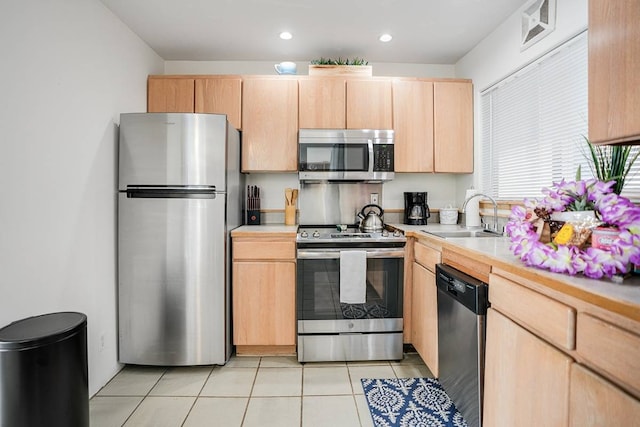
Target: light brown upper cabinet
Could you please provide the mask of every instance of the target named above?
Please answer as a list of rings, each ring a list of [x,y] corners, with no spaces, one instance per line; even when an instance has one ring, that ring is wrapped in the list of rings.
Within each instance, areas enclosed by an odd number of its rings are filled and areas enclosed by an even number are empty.
[[[226,114],[232,126],[241,129],[241,90],[242,80],[240,76],[222,75],[218,76],[194,77],[180,76],[148,76],[148,112],[160,112],[203,113]]]
[[[302,78],[298,81],[299,86],[299,128],[325,129],[344,129],[346,125],[346,83],[344,78]]]
[[[346,85],[346,125],[347,129],[392,129],[392,90],[390,79],[379,80],[373,79],[364,80],[348,79]]]
[[[640,25],[640,8],[637,0],[589,0],[588,90],[589,138],[594,143],[615,143],[640,144]]]
[[[194,112],[194,78],[168,78],[149,76],[148,81],[148,89],[147,112],[167,112],[190,113]]]
[[[435,81],[434,89],[434,171],[452,173],[473,173],[473,97],[472,86],[471,82],[451,82]]]
[[[242,113],[243,132],[242,139],[242,172],[264,172],[268,171],[291,172],[297,171],[298,98],[298,83],[296,79],[282,76],[272,77],[247,77],[243,79]]]
[[[409,80],[395,80],[393,84],[393,128],[395,132],[394,152],[396,172],[434,172],[434,167],[433,96],[433,82],[429,81]]]
[[[237,129],[241,129],[241,93],[242,79],[239,77],[232,77],[197,78],[195,81],[195,113],[205,113],[226,114],[229,122],[233,126]]]

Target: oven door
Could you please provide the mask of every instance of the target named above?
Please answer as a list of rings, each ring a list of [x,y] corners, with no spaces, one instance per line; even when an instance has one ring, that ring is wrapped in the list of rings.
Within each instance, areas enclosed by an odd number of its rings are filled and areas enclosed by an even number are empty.
[[[366,286],[366,299],[364,304],[348,304],[340,302],[340,251],[345,249],[306,248],[298,249],[297,264],[297,306],[298,334],[331,333],[366,333],[402,331],[404,248],[391,248],[367,249]]]

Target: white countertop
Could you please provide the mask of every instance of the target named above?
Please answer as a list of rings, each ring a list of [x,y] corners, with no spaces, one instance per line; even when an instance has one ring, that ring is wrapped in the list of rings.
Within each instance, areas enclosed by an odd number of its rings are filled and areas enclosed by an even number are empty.
[[[243,225],[231,231],[231,237],[250,235],[259,235],[280,234],[284,236],[287,235],[287,236],[291,235],[296,236],[298,225],[270,224],[266,224],[262,225]]]
[[[538,279],[543,283],[556,282],[580,291],[630,306],[637,306],[638,315],[640,319],[640,276],[629,276],[620,283],[607,279],[590,279],[580,275],[573,276],[551,272],[547,270],[524,266],[523,262],[509,250],[510,242],[509,237],[457,238],[450,238],[444,239],[422,232],[423,229],[432,232],[458,230],[462,227],[455,225],[449,225],[431,224],[420,226],[401,224],[390,224],[390,225],[418,238],[422,237],[441,240],[448,246],[459,247],[464,249],[489,258],[498,264],[503,264],[517,267],[527,274],[528,278]]]

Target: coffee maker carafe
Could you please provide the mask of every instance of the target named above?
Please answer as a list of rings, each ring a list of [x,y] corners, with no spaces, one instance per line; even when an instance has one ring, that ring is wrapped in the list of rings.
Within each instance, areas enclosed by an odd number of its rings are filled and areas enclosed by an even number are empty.
[[[404,223],[411,225],[427,225],[427,220],[430,216],[429,209],[427,202],[427,192],[404,192]]]

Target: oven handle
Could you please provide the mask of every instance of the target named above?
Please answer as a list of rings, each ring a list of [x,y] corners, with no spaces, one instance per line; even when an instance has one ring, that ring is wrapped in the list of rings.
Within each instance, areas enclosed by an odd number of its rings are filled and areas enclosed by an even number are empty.
[[[300,250],[297,250],[297,259],[339,259],[341,250],[331,249],[310,249]],[[404,250],[383,248],[379,249],[374,249],[368,248],[365,250],[367,258],[404,258]],[[348,249],[345,251],[355,251],[359,249]]]

